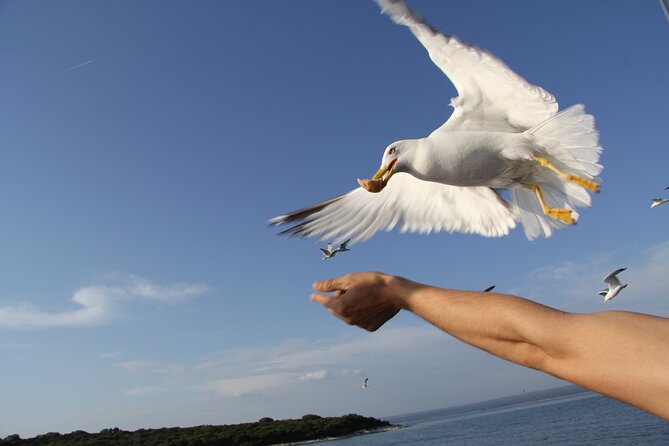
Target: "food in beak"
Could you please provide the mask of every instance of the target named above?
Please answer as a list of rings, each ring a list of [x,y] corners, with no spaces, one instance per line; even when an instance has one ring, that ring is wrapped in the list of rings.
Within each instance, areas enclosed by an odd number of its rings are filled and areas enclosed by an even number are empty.
[[[387,184],[390,178],[394,172],[394,167],[398,159],[394,159],[387,165],[379,169],[372,179],[357,179],[359,185],[368,191],[374,193],[380,192]]]
[[[381,178],[377,179],[357,179],[359,185],[368,191],[374,193],[380,192],[385,186],[385,181]]]

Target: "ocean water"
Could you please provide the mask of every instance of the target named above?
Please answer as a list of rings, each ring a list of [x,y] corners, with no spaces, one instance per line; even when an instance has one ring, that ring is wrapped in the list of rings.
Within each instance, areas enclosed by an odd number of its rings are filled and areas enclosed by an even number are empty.
[[[612,399],[588,392],[584,394],[560,397],[542,401],[517,404],[473,411],[469,408],[453,412],[445,416],[438,416],[439,411],[425,412],[419,415],[406,415],[404,422],[402,416],[388,418],[394,423],[406,425],[406,427],[326,442],[327,446],[428,445],[621,445],[669,445],[669,424],[657,417]]]

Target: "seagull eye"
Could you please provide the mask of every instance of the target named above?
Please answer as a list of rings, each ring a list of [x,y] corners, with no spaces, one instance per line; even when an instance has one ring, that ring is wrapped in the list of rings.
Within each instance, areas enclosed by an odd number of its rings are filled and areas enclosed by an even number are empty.
[[[388,154],[391,155],[395,153],[395,148],[393,147],[389,149]]]

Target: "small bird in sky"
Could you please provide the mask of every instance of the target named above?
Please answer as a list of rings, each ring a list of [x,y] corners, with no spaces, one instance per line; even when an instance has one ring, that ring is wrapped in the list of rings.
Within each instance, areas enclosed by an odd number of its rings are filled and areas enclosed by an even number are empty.
[[[364,389],[368,388],[368,379],[370,378],[365,378],[363,382],[361,387]]]
[[[487,292],[491,292],[495,287],[495,285],[491,285],[493,286],[490,286],[484,290],[482,291]]]
[[[654,208],[659,206],[665,203],[669,202],[669,199],[655,198],[652,199],[651,208]]]
[[[350,239],[348,239],[339,245],[339,247],[335,249],[332,243],[328,243],[327,248],[320,248],[323,254],[323,260],[326,260],[335,256],[339,253],[349,251],[351,250],[346,246]]]
[[[614,298],[623,288],[627,287],[628,284],[621,284],[621,283],[617,276],[620,273],[626,270],[626,268],[620,268],[608,274],[603,280],[609,287],[604,289],[598,292],[604,299],[604,303],[605,303]]]
[[[325,260],[330,258],[336,255],[337,252],[334,248],[332,243],[328,243],[327,247],[325,248],[320,248],[323,254],[323,256],[322,260]]]

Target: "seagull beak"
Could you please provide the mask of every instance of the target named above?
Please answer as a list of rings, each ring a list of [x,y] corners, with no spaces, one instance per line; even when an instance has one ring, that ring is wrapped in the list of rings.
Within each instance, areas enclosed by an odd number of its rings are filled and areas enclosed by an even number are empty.
[[[383,187],[386,186],[390,178],[394,173],[394,168],[397,162],[397,157],[385,166],[381,167],[372,178],[374,180],[383,179]],[[384,175],[386,175],[385,177],[384,179]]]

